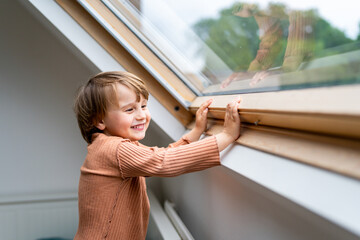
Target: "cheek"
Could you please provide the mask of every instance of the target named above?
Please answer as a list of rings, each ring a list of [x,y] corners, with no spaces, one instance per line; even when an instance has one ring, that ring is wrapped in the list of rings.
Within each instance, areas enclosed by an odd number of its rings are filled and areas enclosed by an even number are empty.
[[[130,127],[130,126],[132,122],[132,118],[131,118],[126,114],[121,114],[116,117],[118,117],[116,123],[117,127],[120,128],[126,128]]]
[[[148,111],[146,115],[147,117],[148,122],[150,122],[151,118],[151,115],[149,111]]]
[[[129,127],[131,126],[134,120],[135,119],[131,116],[127,115],[128,116],[124,115],[126,116],[122,118],[123,124]]]

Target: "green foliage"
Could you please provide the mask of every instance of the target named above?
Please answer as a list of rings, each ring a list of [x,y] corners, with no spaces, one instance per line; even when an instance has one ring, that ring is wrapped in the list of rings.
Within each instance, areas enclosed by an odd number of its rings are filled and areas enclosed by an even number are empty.
[[[202,19],[193,26],[193,29],[209,48],[233,71],[246,71],[250,63],[256,56],[260,41],[259,38],[259,29],[254,17],[241,17],[234,15],[234,11],[237,11],[242,8],[244,3],[238,3],[230,7],[221,10],[218,18],[206,19]],[[313,56],[319,56],[333,54],[337,54],[342,51],[346,51],[350,47],[339,48],[339,46],[355,46],[353,40],[346,36],[344,32],[334,27],[328,22],[319,16],[316,10],[308,10],[305,14],[312,14],[315,21],[314,25],[315,37],[314,43]],[[255,6],[253,10],[260,14],[271,12],[272,16],[277,16],[279,20],[282,31],[283,37],[278,41],[278,45],[281,49],[279,54],[274,57],[272,67],[281,66],[283,61],[286,48],[289,28],[289,21],[288,17],[285,13],[287,9],[285,5],[271,3],[266,10],[260,11],[258,6],[254,5]],[[201,49],[201,53],[205,56],[206,65],[216,71],[222,69],[216,69],[216,62],[205,49]],[[359,35],[356,40],[360,40],[360,30]],[[327,49],[333,49],[328,52]]]
[[[228,11],[222,11],[220,19],[203,19],[194,26],[194,30],[210,49],[212,49],[229,67],[235,71],[241,69],[247,68],[250,62],[249,59],[252,59],[256,54],[257,48],[259,44],[259,40],[256,31],[251,30],[257,28],[257,24],[253,18],[239,18],[228,13]],[[207,62],[212,60],[208,58],[206,58]]]
[[[340,45],[350,43],[354,41],[347,37],[343,31],[331,26],[327,21],[319,17],[318,18],[315,25],[315,40],[321,44],[318,45],[322,47],[322,49],[316,49],[316,51],[320,51],[324,49],[335,47]]]

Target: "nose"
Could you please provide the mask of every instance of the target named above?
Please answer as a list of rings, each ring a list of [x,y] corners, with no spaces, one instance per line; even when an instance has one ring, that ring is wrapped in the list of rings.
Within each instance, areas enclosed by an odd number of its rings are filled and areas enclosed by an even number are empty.
[[[134,117],[138,120],[141,120],[146,118],[146,115],[143,109],[141,108],[139,108],[136,112],[136,116]]]

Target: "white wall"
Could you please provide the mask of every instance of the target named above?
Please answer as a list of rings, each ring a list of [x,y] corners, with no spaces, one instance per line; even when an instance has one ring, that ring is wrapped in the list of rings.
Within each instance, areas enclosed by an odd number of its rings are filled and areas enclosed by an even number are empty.
[[[77,185],[81,166],[86,153],[86,143],[81,138],[72,109],[73,100],[77,88],[91,75],[97,71],[90,63],[85,63],[78,57],[30,14],[19,2],[8,0],[1,2],[0,13],[0,27],[2,31],[0,41],[0,128],[1,135],[0,142],[0,239],[33,239],[44,237],[58,236],[72,238],[77,228]]]
[[[0,24],[2,31],[0,39],[0,79],[1,83],[0,92],[0,131],[3,135],[0,139],[0,157],[1,161],[0,176],[0,188],[1,194],[10,194],[31,192],[66,191],[76,190],[79,170],[86,153],[86,144],[81,138],[72,109],[73,100],[77,88],[90,76],[95,73],[97,69],[91,69],[83,63],[42,25],[21,5],[16,1],[7,0],[6,7],[0,7]]]

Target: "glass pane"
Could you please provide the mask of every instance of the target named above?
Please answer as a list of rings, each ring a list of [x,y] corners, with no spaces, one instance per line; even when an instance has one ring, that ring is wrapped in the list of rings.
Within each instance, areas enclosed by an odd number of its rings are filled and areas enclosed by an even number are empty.
[[[148,0],[110,0],[111,4],[124,16],[146,44],[190,86],[199,94],[222,94],[265,91],[356,83],[360,83],[360,13],[360,2],[350,0],[336,1],[315,0],[307,1],[293,1],[285,0],[275,3],[268,0],[251,1],[215,0],[202,1]]]

